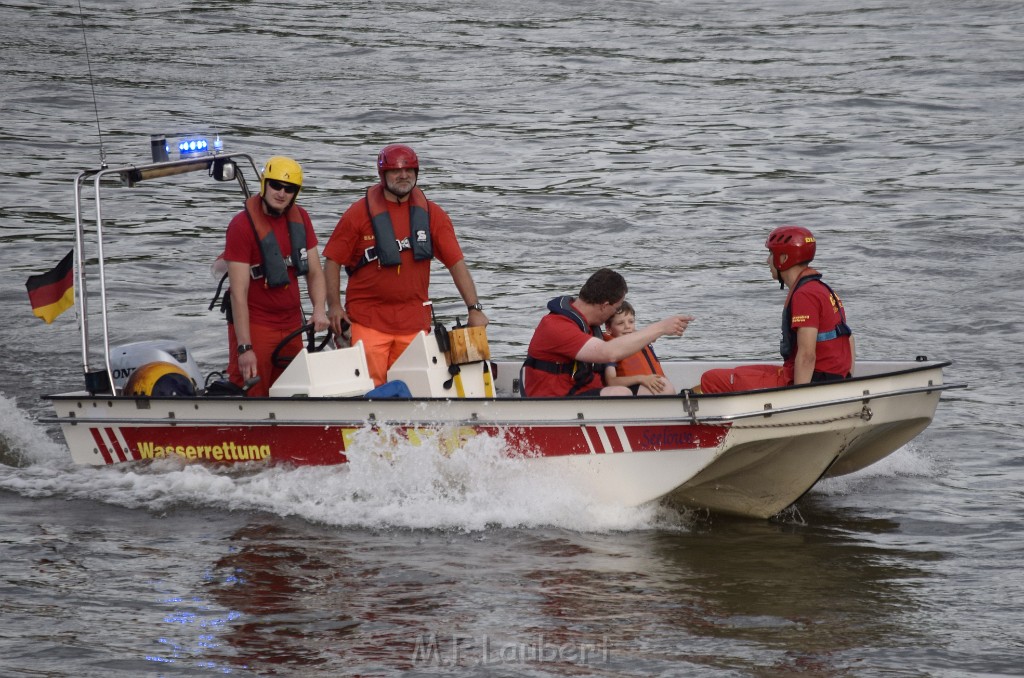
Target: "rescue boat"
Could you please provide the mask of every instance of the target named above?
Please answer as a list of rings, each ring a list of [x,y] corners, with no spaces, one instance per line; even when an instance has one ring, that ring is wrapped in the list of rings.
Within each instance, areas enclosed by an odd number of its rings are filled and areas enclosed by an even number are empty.
[[[83,170],[75,178],[75,298],[81,332],[85,384],[83,390],[50,395],[55,415],[42,421],[59,424],[74,463],[97,466],[148,462],[165,457],[225,467],[241,464],[333,465],[346,463],[353,447],[376,439],[366,431],[423,443],[424,454],[444,454],[482,436],[496,440],[508,456],[560,476],[601,502],[629,506],[661,501],[684,507],[754,518],[769,518],[791,505],[822,479],[853,473],[885,458],[930,426],[943,391],[965,386],[943,382],[944,360],[858,361],[853,379],[732,394],[678,394],[637,398],[521,398],[520,359],[492,359],[482,332],[459,327],[421,333],[388,373],[389,382],[403,384],[400,396],[372,388],[361,345],[332,349],[312,341],[296,356],[266,397],[248,397],[207,383],[188,346],[179,339],[163,337],[112,346],[108,323],[102,203],[112,188],[203,172],[215,182],[237,182],[243,200],[250,195],[245,173],[259,174],[250,155],[220,151],[185,154],[173,161],[154,139],[151,163]],[[742,363],[693,360],[662,363],[673,384],[697,384],[703,371]],[[95,220],[84,219],[83,194],[91,182],[94,192]],[[88,239],[97,253],[87,278],[83,250]],[[89,305],[98,301],[99,330],[91,331]],[[381,453],[386,454],[386,439],[378,439]],[[94,350],[102,355],[102,363],[92,361]],[[99,290],[86,289],[94,279]]]

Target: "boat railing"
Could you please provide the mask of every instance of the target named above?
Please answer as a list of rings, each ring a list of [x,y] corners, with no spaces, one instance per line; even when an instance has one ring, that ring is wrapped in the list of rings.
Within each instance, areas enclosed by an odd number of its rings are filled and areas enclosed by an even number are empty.
[[[257,177],[258,171],[252,157],[244,153],[213,152],[172,161],[167,160],[144,164],[133,164],[116,167],[105,166],[77,173],[75,181],[75,240],[76,300],[79,309],[82,355],[86,390],[92,394],[113,392],[114,380],[110,352],[109,323],[107,307],[105,262],[103,246],[102,186],[105,179],[116,177],[121,187],[132,187],[140,182],[204,170],[216,181],[237,181],[245,199],[251,194],[241,167],[247,163]],[[87,277],[85,270],[85,220],[83,216],[83,189],[91,179],[94,185],[96,250],[104,369],[94,370],[90,368],[90,342]]]
[[[584,417],[581,412],[565,419],[485,418],[473,411],[469,416],[450,419],[439,419],[436,414],[419,419],[409,418],[382,419],[373,414],[349,421],[338,418],[279,418],[275,414],[261,419],[217,418],[181,418],[176,416],[143,418],[135,416],[54,417],[40,418],[41,422],[73,425],[110,424],[193,426],[320,426],[366,425],[427,427],[448,426],[501,427],[536,426],[575,424],[639,424],[666,423],[665,415],[646,417]],[[683,404],[684,416],[679,419],[694,425],[723,425],[754,418],[769,418],[790,413],[822,409],[860,402],[865,406],[854,415],[869,421],[872,415],[867,405],[874,400],[965,388],[966,384],[930,384],[926,386],[902,388],[874,393],[867,390],[854,396],[817,400],[788,406],[772,407],[768,404],[761,409],[729,414],[698,416],[699,396],[680,395],[679,399]],[[302,401],[351,402],[358,399],[328,398]],[[177,398],[174,402],[191,403],[198,399],[223,401],[225,399]],[[535,401],[504,397],[505,402],[537,404]],[[271,399],[263,402],[265,406],[296,400],[292,399],[277,400]],[[467,405],[476,402],[495,402],[490,398],[463,400]],[[458,402],[440,399],[418,399],[419,402]],[[382,405],[391,402],[401,406],[403,399],[391,401],[371,401]],[[839,418],[849,418],[850,413]],[[750,394],[735,394],[742,397]]]

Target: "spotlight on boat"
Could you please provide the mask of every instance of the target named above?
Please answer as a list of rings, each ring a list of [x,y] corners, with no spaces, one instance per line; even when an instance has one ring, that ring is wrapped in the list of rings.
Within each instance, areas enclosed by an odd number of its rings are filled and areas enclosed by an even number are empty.
[[[210,171],[214,179],[218,181],[230,181],[235,179],[236,175],[236,164],[231,160],[227,158],[219,158],[214,160]]]

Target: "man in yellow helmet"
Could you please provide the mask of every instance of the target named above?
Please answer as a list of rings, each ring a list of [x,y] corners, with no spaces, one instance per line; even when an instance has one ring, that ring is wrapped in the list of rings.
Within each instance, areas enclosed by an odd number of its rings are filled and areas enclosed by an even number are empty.
[[[224,258],[228,266],[231,312],[229,319],[229,380],[239,386],[258,375],[261,379],[247,391],[250,396],[266,396],[270,387],[284,369],[272,365],[271,355],[282,339],[305,323],[298,282],[300,276],[306,277],[308,293],[313,305],[311,320],[317,332],[327,328],[325,283],[317,247],[317,241],[308,212],[295,203],[303,182],[302,166],[291,158],[276,156],[268,160],[260,176],[260,194],[247,199],[243,210],[234,217],[228,226]],[[293,356],[302,349],[302,337],[298,335],[280,355]]]

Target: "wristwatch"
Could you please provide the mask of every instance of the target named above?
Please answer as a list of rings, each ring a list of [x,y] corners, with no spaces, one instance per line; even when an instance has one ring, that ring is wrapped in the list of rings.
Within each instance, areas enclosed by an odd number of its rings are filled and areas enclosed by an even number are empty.
[[[472,310],[483,311],[483,305],[478,302],[476,303],[471,305],[467,305],[468,310]]]
[[[237,346],[237,355],[241,356],[245,353],[253,349],[253,344],[242,344]]]

